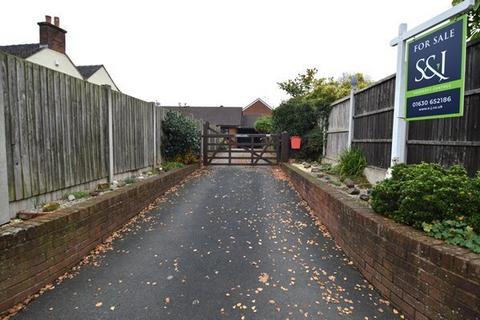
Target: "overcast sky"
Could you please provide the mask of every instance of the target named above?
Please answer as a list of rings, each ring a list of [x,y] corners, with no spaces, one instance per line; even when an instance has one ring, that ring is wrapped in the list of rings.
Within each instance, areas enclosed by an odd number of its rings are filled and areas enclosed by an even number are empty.
[[[394,72],[396,52],[388,42],[397,35],[399,22],[407,22],[410,28],[451,7],[451,0],[346,0],[342,1],[302,0],[215,0],[125,1],[89,0],[77,1],[55,0],[29,1],[16,0],[3,3],[0,15],[0,45],[38,42],[38,27],[35,22],[44,20],[44,15],[60,16],[62,27],[67,30],[67,53],[76,65],[104,64],[119,87],[123,92],[145,100],[158,101],[163,105],[176,105],[180,102],[192,105],[206,105],[245,106],[259,96],[273,106],[278,105],[285,96],[276,83],[290,78],[310,67],[316,67],[322,76],[339,76],[344,72],[364,72],[374,80],[378,80]]]

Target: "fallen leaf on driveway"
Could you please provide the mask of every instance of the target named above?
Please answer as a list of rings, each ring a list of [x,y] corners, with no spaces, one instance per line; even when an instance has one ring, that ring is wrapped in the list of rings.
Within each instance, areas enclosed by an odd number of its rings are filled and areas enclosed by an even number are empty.
[[[264,283],[268,282],[269,279],[269,275],[266,273],[261,273],[259,277],[258,278],[260,282]]]

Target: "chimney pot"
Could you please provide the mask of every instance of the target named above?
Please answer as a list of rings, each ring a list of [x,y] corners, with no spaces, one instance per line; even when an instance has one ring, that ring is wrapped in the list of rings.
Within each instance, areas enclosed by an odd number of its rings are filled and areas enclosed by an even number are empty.
[[[46,22],[39,22],[40,44],[42,46],[46,46],[50,49],[63,53],[65,53],[65,37],[66,31],[60,28],[60,21],[59,17],[54,16],[54,24],[51,23],[51,17],[46,15]]]

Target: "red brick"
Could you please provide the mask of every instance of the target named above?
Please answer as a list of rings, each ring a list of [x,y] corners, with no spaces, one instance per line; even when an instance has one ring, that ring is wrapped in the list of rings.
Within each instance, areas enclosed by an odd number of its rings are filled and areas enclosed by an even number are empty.
[[[464,249],[445,244],[441,241],[427,236],[421,232],[410,227],[398,224],[382,216],[377,215],[361,203],[355,202],[333,187],[313,179],[308,175],[289,165],[282,165],[283,169],[290,178],[299,193],[309,204],[312,209],[318,214],[337,242],[351,258],[365,277],[409,319],[472,319],[479,314],[480,302],[480,255],[471,253]]]

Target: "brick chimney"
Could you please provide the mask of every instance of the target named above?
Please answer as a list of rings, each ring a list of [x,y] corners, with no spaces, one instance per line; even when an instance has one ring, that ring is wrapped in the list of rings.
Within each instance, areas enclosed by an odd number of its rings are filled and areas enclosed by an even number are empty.
[[[67,31],[60,28],[60,21],[59,17],[54,17],[54,24],[52,24],[52,17],[47,15],[44,22],[38,22],[39,27],[40,37],[40,45],[46,46],[51,49],[65,54],[66,43],[65,45],[65,35]]]

